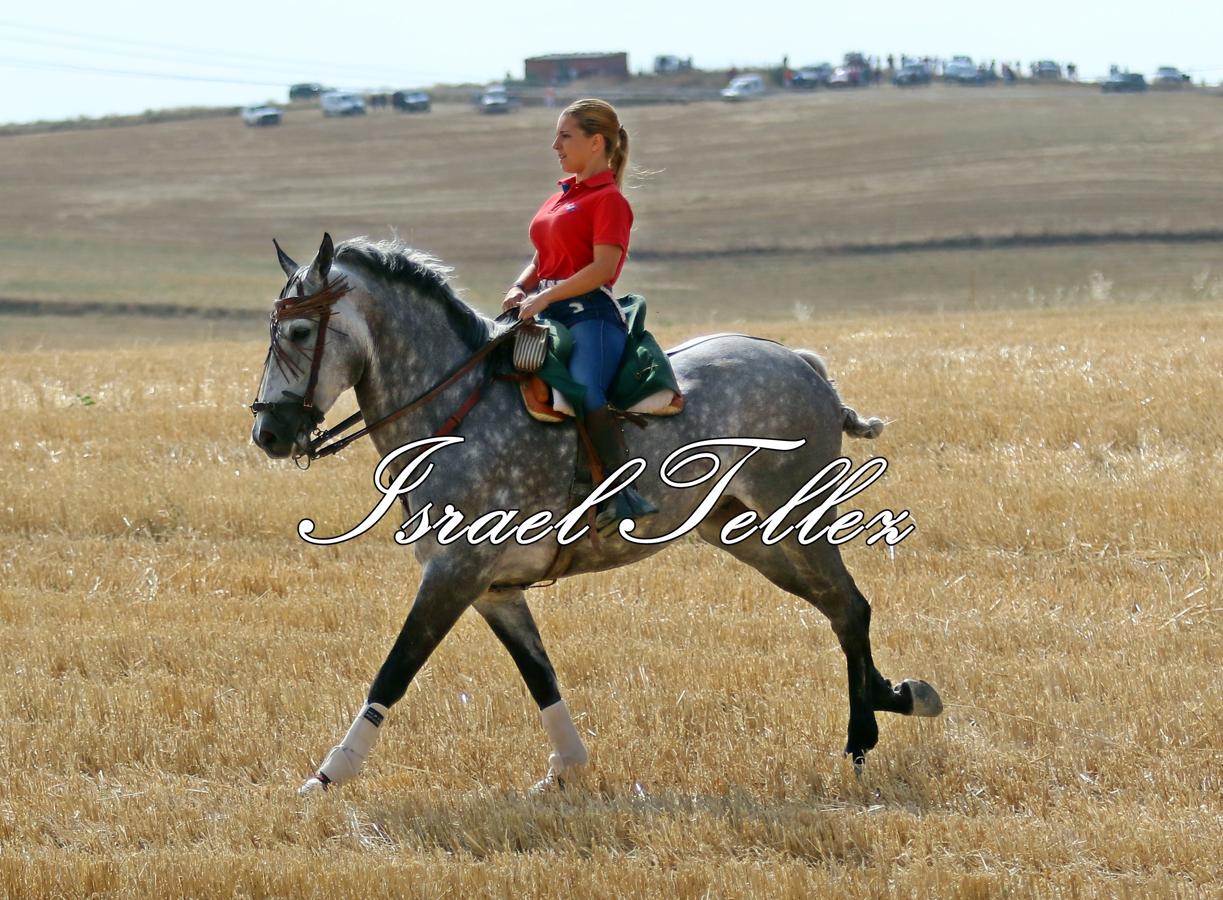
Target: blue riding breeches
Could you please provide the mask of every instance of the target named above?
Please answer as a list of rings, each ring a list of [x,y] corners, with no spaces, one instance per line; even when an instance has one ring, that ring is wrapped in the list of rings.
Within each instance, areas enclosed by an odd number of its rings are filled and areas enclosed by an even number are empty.
[[[597,319],[587,319],[568,326],[574,341],[574,347],[568,368],[572,378],[585,387],[584,408],[588,412],[608,404],[606,392],[617,374],[626,344],[627,338],[626,330],[620,323]]]

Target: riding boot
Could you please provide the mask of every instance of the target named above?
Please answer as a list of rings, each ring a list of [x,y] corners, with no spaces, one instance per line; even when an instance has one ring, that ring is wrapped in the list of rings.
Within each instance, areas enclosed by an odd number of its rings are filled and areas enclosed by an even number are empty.
[[[586,413],[585,421],[593,447],[602,464],[606,477],[628,461],[629,457],[620,420],[610,406],[606,405]],[[596,519],[595,528],[601,536],[614,535],[620,521],[626,518],[637,520],[656,513],[657,509],[633,487],[629,485],[601,504]]]

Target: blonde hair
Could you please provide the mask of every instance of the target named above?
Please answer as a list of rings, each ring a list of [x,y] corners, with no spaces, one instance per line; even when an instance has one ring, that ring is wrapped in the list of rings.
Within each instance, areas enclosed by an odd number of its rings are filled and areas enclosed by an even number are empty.
[[[628,166],[629,150],[629,137],[626,129],[621,126],[616,110],[607,101],[589,98],[575,101],[568,106],[562,114],[572,117],[582,131],[589,136],[597,134],[602,135],[610,167],[618,187],[622,187],[624,176]]]

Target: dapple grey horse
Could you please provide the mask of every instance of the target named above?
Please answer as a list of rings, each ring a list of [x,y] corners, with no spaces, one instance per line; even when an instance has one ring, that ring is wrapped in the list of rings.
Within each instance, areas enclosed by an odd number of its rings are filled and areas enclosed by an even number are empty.
[[[811,603],[828,618],[846,656],[850,713],[845,751],[859,767],[879,739],[875,711],[933,717],[943,708],[936,691],[923,680],[905,680],[895,687],[877,671],[869,641],[870,607],[843,564],[838,546],[829,541],[800,542],[793,535],[770,544],[757,536],[734,543],[722,542],[723,528],[752,509],[763,516],[782,507],[801,485],[840,456],[841,434],[874,438],[884,423],[863,418],[843,404],[818,355],[742,335],[721,335],[694,343],[671,358],[687,404],[682,414],[627,429],[630,452],[648,463],[634,484],[660,511],[637,525],[636,535],[668,535],[690,519],[705,493],[664,485],[658,463],[678,448],[726,435],[764,435],[802,445],[789,452],[763,452],[747,461],[748,447],[726,443],[707,448],[706,463],[726,470],[746,462],[696,529],[699,536],[757,570],[775,585]],[[449,287],[447,267],[398,243],[352,239],[335,246],[327,236],[311,265],[300,267],[276,247],[288,281],[281,298],[312,297],[342,279],[348,290],[328,306],[330,316],[273,317],[271,345],[256,404],[252,440],[271,457],[298,456],[308,445],[312,428],[343,392],[352,388],[366,422],[377,421],[435,386],[504,328],[470,308]],[[536,704],[553,747],[544,786],[579,776],[588,762],[521,587],[546,577],[559,551],[556,535],[531,543],[442,543],[430,532],[413,544],[423,570],[414,603],[349,732],[303,787],[304,792],[340,783],[358,774],[390,709],[462,613],[473,605],[512,656]],[[473,519],[491,510],[552,511],[558,518],[573,507],[570,489],[580,450],[572,425],[545,425],[527,417],[516,384],[492,380],[460,426],[464,440],[431,454],[432,473],[409,493],[405,507],[413,515],[451,505]],[[370,434],[380,456],[436,432],[491,363],[486,359],[432,402]],[[631,543],[619,533],[594,545],[588,538],[572,544],[567,575],[611,569],[645,559],[662,545]],[[407,456],[387,467],[391,477],[402,471]],[[315,412],[303,409],[302,396],[309,394]]]

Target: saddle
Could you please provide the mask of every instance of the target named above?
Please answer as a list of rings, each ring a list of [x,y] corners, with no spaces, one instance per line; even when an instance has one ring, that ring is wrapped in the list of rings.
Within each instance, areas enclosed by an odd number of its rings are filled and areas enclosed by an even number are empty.
[[[564,394],[548,384],[538,375],[528,375],[518,381],[525,408],[535,420],[546,423],[557,423],[574,416],[574,409]],[[683,410],[684,404],[682,393],[667,388],[655,392],[629,407],[625,412],[641,415],[662,417],[675,415]]]
[[[536,420],[547,423],[557,423],[573,417],[582,400],[584,388],[570,377],[567,366],[573,347],[573,340],[567,328],[555,322],[541,321],[518,330],[513,355],[514,367],[526,410]],[[626,316],[627,339],[619,371],[608,390],[609,401],[616,408],[630,414],[652,416],[674,416],[683,410],[684,400],[667,355],[645,328],[645,300],[638,295],[629,295],[618,301]]]

